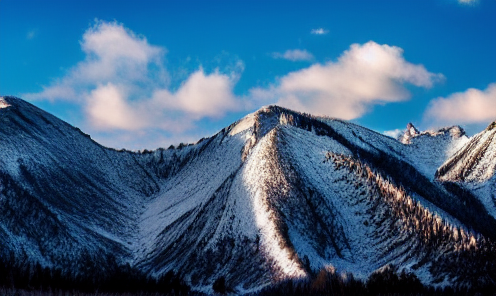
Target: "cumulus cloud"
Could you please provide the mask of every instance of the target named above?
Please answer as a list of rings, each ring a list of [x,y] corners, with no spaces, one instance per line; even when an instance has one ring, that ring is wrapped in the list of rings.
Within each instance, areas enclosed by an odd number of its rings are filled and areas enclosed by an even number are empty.
[[[184,112],[196,118],[194,119],[206,116],[214,118],[223,116],[226,111],[231,111],[239,109],[237,102],[232,90],[234,85],[232,79],[228,76],[217,72],[207,75],[201,69],[194,73],[184,82],[176,93],[172,94],[169,90],[165,89],[157,90],[153,95],[153,102],[167,110]]]
[[[268,88],[255,88],[251,90],[251,97],[256,101],[268,103],[276,102],[280,105],[306,112],[331,116],[346,119],[353,119],[361,116],[369,110],[372,105],[409,100],[410,94],[403,84],[408,83],[419,87],[430,88],[436,82],[443,79],[443,75],[429,72],[421,65],[417,65],[407,62],[403,57],[403,50],[398,47],[378,44],[371,41],[362,45],[354,44],[340,56],[337,62],[329,62],[325,64],[315,64],[307,68],[287,74],[279,79],[279,83]]]
[[[76,101],[86,99],[85,90],[93,89],[99,84],[113,83],[118,84],[142,83],[146,82],[152,85],[167,83],[167,74],[162,64],[162,59],[166,49],[148,44],[146,38],[140,37],[116,22],[110,22],[96,21],[95,25],[85,32],[81,41],[81,48],[86,55],[85,59],[70,69],[64,77],[55,81],[49,86],[44,86],[42,92],[25,94],[24,97],[31,100],[57,100]]]
[[[142,128],[146,125],[145,118],[141,113],[142,109],[140,105],[133,106],[130,102],[127,101],[127,95],[123,89],[125,87],[119,87],[111,83],[107,83],[106,85],[100,85],[95,89],[91,91],[87,97],[87,103],[86,110],[93,125],[100,129],[105,130],[119,129],[128,130],[138,130]]]
[[[278,59],[284,59],[292,61],[310,61],[314,59],[314,57],[311,53],[306,50],[295,49],[293,50],[288,50],[283,53],[276,52],[272,54],[272,57]]]
[[[85,32],[80,43],[82,51],[86,54],[85,59],[70,69],[65,76],[48,86],[44,86],[42,92],[25,94],[24,98],[32,100],[68,101],[81,105],[90,126],[97,131],[110,131],[114,130],[133,131],[155,128],[173,132],[180,132],[194,127],[194,122],[206,117],[215,118],[223,116],[226,112],[240,109],[232,90],[239,73],[235,71],[227,75],[215,71],[207,75],[201,68],[193,73],[173,92],[169,90],[168,74],[163,65],[163,61],[166,49],[149,44],[145,37],[139,36],[122,25],[115,22],[98,21]]]
[[[316,28],[318,29],[313,29],[311,30],[311,34],[318,35],[324,35],[328,33],[329,31],[323,28]]]
[[[446,98],[436,98],[430,102],[424,114],[424,119],[433,125],[440,126],[455,124],[486,124],[492,121],[496,120],[496,83],[492,83],[484,90],[480,90],[472,88],[462,92],[452,94]]]
[[[243,97],[235,96],[233,90],[245,66],[239,61],[232,63],[226,74],[217,69],[207,72],[201,66],[191,74],[185,74],[176,88],[171,88],[169,75],[164,66],[165,48],[150,44],[145,37],[137,35],[119,23],[98,21],[85,32],[80,42],[85,58],[67,71],[66,75],[47,86],[37,93],[25,94],[25,98],[35,100],[65,101],[77,105],[83,113],[90,133],[103,135],[104,144],[130,138],[131,133],[144,139],[144,133],[156,136],[162,132],[168,134],[164,137],[170,139],[172,134],[185,138],[185,132],[192,133],[197,132],[197,124],[206,118],[218,119],[230,112],[257,108],[265,104],[275,103],[301,111],[349,119],[357,118],[366,113],[372,105],[407,100],[410,94],[405,87],[406,83],[428,88],[444,77],[440,74],[429,73],[423,66],[410,63],[404,59],[402,49],[394,46],[380,45],[372,41],[362,45],[354,44],[335,61],[322,64],[318,63],[278,78],[277,83],[266,87],[254,87]],[[279,57],[291,60],[309,60],[314,57],[306,50],[288,50]],[[315,34],[327,33],[324,29],[317,29]]]
[[[100,85],[87,96],[87,105],[86,110],[92,125],[101,130],[108,130],[117,129],[133,131],[148,128],[158,128],[169,131],[181,132],[194,127],[194,122],[206,117],[213,118],[221,118],[226,112],[239,110],[240,106],[233,94],[233,85],[231,77],[217,72],[207,75],[201,68],[191,75],[179,88],[176,92],[172,92],[166,88],[155,89],[151,97],[138,100],[130,100],[129,86],[123,85],[115,85],[111,83]]]
[[[93,83],[96,82],[120,80],[137,81],[142,81],[148,78],[149,65],[154,65],[163,70],[161,62],[165,49],[151,45],[147,42],[146,38],[137,36],[131,31],[116,23],[98,22],[95,26],[84,33],[81,43],[81,48],[86,54],[86,60],[78,65],[71,74],[78,83],[85,82]]]

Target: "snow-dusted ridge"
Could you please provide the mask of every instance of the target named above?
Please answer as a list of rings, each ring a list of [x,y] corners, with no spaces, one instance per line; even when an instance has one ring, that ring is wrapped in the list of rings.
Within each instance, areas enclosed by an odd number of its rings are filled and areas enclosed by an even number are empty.
[[[475,135],[436,171],[436,176],[440,181],[449,182],[454,182],[459,184],[477,196],[489,214],[496,218],[496,121],[488,126],[485,130]]]
[[[441,166],[437,173],[440,180],[455,180],[483,182],[491,178],[495,174],[496,163],[494,160],[496,156],[496,122],[493,122],[483,131],[476,135],[461,149]]]
[[[433,179],[436,171],[444,162],[469,141],[469,139],[462,128],[458,126],[447,127],[437,130],[419,131],[412,123],[408,123],[407,127],[403,135],[397,139],[407,146],[405,148],[406,156],[410,159],[410,163],[413,165],[428,178]]]
[[[190,285],[205,292],[211,292],[212,283],[222,275],[237,293],[253,291],[283,279],[304,277],[324,267],[331,267],[365,278],[372,272],[389,264],[415,272],[425,284],[444,285],[470,285],[473,280],[494,281],[490,261],[495,256],[484,252],[495,248],[496,219],[484,200],[461,184],[435,180],[434,171],[450,156],[446,152],[455,142],[460,146],[464,135],[454,136],[449,129],[438,135],[414,136],[408,145],[360,126],[336,119],[316,117],[275,106],[266,106],[225,128],[214,136],[200,140],[195,144],[138,153],[108,149],[95,142],[76,128],[17,98],[6,97],[2,100],[11,107],[0,109],[0,231],[1,255],[11,253],[45,265],[79,270],[88,256],[104,266],[106,256],[112,254],[120,262],[127,262],[151,275],[157,276],[172,270],[184,276]],[[482,182],[494,188],[494,177]],[[494,163],[494,154],[487,154],[487,163]]]

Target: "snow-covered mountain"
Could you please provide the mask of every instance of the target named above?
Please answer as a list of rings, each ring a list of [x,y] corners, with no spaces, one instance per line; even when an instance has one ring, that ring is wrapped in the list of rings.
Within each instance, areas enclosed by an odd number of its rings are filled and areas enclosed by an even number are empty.
[[[436,175],[440,181],[448,181],[460,183],[465,188],[474,193],[480,200],[485,207],[489,214],[496,218],[496,126],[496,122],[492,122],[485,130],[474,136],[455,154],[449,159],[437,170]]]
[[[407,155],[411,159],[411,163],[421,172],[431,179],[433,178],[437,169],[450,157],[469,141],[469,139],[462,128],[458,126],[449,127],[436,130],[431,130],[420,132],[412,123],[408,123],[407,127],[403,135],[399,137],[399,141],[406,145],[405,147],[408,151]]]
[[[107,149],[96,143],[79,130],[22,100],[10,97],[5,97],[0,111],[0,241],[4,247],[1,251],[13,250],[18,256],[23,254],[48,266],[55,265],[70,267],[84,257],[92,257],[107,253],[113,253],[124,260],[130,260],[132,256],[132,248],[136,240],[136,229],[142,206],[148,198],[160,190],[158,178],[140,164],[138,154]]]
[[[415,137],[420,135],[420,131],[411,123],[408,123],[406,129],[405,129],[403,134],[399,136],[398,140],[403,143],[405,144],[409,144],[411,143],[411,139]]]
[[[5,97],[0,102],[0,238],[3,256],[12,253],[47,266],[69,268],[83,273],[88,257],[103,264],[110,255],[151,275],[158,276],[172,270],[180,274],[196,289],[209,291],[217,278],[224,277],[227,285],[240,293],[255,290],[283,279],[303,277],[328,266],[365,278],[372,272],[388,264],[392,264],[415,273],[426,285],[463,285],[495,281],[496,220],[484,200],[461,184],[444,180],[456,157],[478,137],[473,138],[439,170],[437,180],[433,172],[467,140],[463,131],[452,128],[427,135],[416,134],[405,144],[357,125],[340,120],[310,116],[275,106],[264,107],[227,127],[215,135],[192,144],[142,153],[114,150],[103,147],[76,128],[17,98]],[[488,164],[495,164],[494,153],[486,154]],[[495,181],[493,175],[486,182],[493,190]],[[473,175],[475,181],[488,173]]]

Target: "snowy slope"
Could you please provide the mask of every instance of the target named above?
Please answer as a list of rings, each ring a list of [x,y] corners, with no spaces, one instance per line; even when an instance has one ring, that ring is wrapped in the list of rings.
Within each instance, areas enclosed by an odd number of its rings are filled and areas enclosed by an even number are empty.
[[[413,124],[409,123],[404,133],[399,140],[406,145],[405,150],[406,156],[411,159],[411,163],[421,172],[430,179],[434,179],[436,170],[450,157],[469,141],[464,131],[461,127],[457,126],[428,131],[420,132]]]
[[[396,168],[404,168],[411,173],[416,171],[403,154],[404,144],[361,127],[338,120],[312,118],[278,107],[265,107],[212,137],[178,174],[164,182],[164,188],[150,204],[143,216],[144,248],[137,261],[142,268],[150,268],[154,274],[173,269],[187,275],[190,283],[207,291],[216,278],[224,275],[228,284],[240,291],[248,291],[277,279],[300,277],[320,268],[332,266],[341,271],[347,271],[366,278],[372,271],[392,263],[413,270],[426,283],[454,283],[461,280],[450,269],[461,270],[461,266],[440,267],[436,273],[431,272],[432,265],[424,263],[427,253],[431,259],[450,261],[457,253],[476,241],[466,225],[486,219],[464,210],[462,201],[440,185],[432,182],[420,173],[399,177]],[[355,161],[375,174],[372,182],[363,176],[340,167],[332,158],[355,159],[359,156],[364,162]],[[429,240],[440,233],[452,237],[427,248],[419,239]],[[478,227],[478,231],[494,236],[495,220]],[[401,195],[404,201],[397,203],[391,196]],[[391,161],[385,163],[386,154]],[[426,233],[426,229],[437,234]],[[404,210],[403,204],[410,205]]]
[[[428,153],[426,146],[441,145],[444,152],[453,142],[452,128],[440,135],[414,136],[408,145],[354,124],[335,119],[315,117],[274,106],[266,106],[225,128],[215,135],[193,144],[141,153],[135,153],[104,148],[73,127],[19,99],[5,97],[0,112],[0,240],[5,247],[4,252],[14,251],[44,265],[64,266],[80,269],[80,261],[89,256],[96,259],[111,254],[151,275],[158,276],[172,270],[180,274],[196,289],[211,292],[213,281],[224,276],[228,286],[240,293],[253,291],[283,279],[304,277],[322,268],[332,267],[365,278],[372,272],[390,263],[415,272],[424,283],[438,285],[469,284],[476,280],[492,281],[491,256],[483,252],[495,247],[492,242],[496,237],[496,220],[484,210],[479,199],[455,184],[447,185],[433,180],[435,163],[424,164],[418,150]],[[431,157],[437,161],[447,155],[436,154]],[[415,146],[416,141],[430,143]]]
[[[477,196],[484,205],[487,211],[495,218],[496,216],[496,122],[493,122],[482,132],[472,137],[470,141],[464,145],[461,149],[443,164],[436,173],[439,180],[444,181],[457,182],[463,184],[463,186],[471,191]]]
[[[432,274],[426,277],[423,268],[427,268],[414,258],[415,248],[422,231],[418,232],[418,225],[412,229],[411,220],[415,217],[398,217],[398,212],[409,212],[411,216],[415,210],[402,210],[404,204],[418,204],[416,211],[422,211],[430,218],[417,218],[431,220],[433,224],[445,227],[463,229],[463,224],[459,220],[469,221],[475,218],[477,214],[467,212],[459,216],[462,202],[420,175],[408,174],[409,179],[398,176],[402,167],[407,171],[408,163],[400,159],[397,152],[401,147],[387,139],[363,128],[337,121],[328,121],[328,126],[321,126],[315,122],[303,123],[297,118],[294,124],[281,128],[277,138],[280,143],[277,151],[281,151],[281,158],[285,160],[286,176],[293,176],[294,197],[285,200],[298,201],[289,214],[285,212],[284,217],[305,217],[301,219],[289,219],[289,233],[295,234],[291,242],[303,242],[303,246],[294,246],[302,252],[299,258],[309,258],[310,265],[317,263],[331,264],[341,270],[351,271],[356,274],[365,274],[386,262],[395,263],[401,266],[416,266],[419,274],[424,280],[434,282],[439,275]],[[363,175],[355,176],[348,171],[337,169],[336,162],[328,159],[350,158],[352,163],[359,163],[362,171],[366,167],[375,174],[375,181],[370,184],[373,179],[369,175],[364,179]],[[440,200],[432,197],[445,195],[441,199],[449,199],[453,203],[457,203],[456,208],[450,208]],[[447,245],[434,247],[444,252],[453,247],[454,241],[444,240]],[[484,231],[494,236],[494,218]],[[398,204],[396,198],[387,200],[388,195],[401,195],[404,200]],[[301,197],[307,197],[306,205],[301,203]],[[375,227],[364,227],[370,225],[372,220]],[[449,212],[459,215],[454,218]],[[389,161],[382,154],[387,153]]]
[[[120,152],[102,147],[80,131],[45,112],[21,100],[6,96],[2,101],[8,103],[0,112],[0,228],[6,234],[0,238],[10,248],[5,248],[1,251],[14,250],[17,254],[40,261],[49,266],[72,265],[86,254],[115,254],[124,261],[131,259],[129,250],[135,240],[136,220],[145,197],[151,195],[159,189],[155,181],[148,172],[137,164],[137,155],[126,152]]]

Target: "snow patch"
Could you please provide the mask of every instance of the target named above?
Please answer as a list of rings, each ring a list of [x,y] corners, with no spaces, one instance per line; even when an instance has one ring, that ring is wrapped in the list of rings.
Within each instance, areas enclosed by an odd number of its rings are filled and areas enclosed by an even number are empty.
[[[249,114],[239,121],[230,132],[229,136],[233,136],[248,129],[249,129],[254,126],[256,119],[255,113],[250,113],[252,114]]]
[[[270,159],[270,155],[273,150],[272,142],[275,136],[275,129],[263,138],[255,147],[242,173],[244,182],[251,192],[254,214],[256,223],[261,233],[261,243],[266,253],[278,266],[283,273],[288,276],[297,278],[305,276],[306,272],[300,267],[298,263],[291,259],[291,255],[287,249],[281,246],[282,238],[275,224],[273,211],[268,207],[266,189],[275,179],[279,183],[284,183],[282,187],[288,189],[289,186],[286,181],[283,173],[277,165],[273,167],[274,161]],[[266,184],[266,186],[259,186],[262,184]]]
[[[444,129],[437,131],[429,131],[420,133],[415,136],[410,138],[408,144],[405,145],[404,150],[407,157],[411,160],[410,163],[414,166],[429,179],[434,179],[436,170],[447,160],[451,157],[469,141],[469,138],[464,134],[460,134],[458,127],[453,127],[448,129]]]

